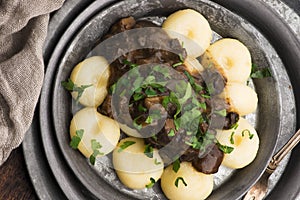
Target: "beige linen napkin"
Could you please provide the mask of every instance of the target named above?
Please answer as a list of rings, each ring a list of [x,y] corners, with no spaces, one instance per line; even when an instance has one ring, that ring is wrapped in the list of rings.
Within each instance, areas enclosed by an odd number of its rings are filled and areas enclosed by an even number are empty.
[[[0,166],[6,160],[12,150],[20,145],[31,123],[42,84],[44,72],[44,67],[42,53],[42,48],[47,32],[47,28],[49,17],[49,13],[59,8],[62,4],[64,0],[0,0]]]

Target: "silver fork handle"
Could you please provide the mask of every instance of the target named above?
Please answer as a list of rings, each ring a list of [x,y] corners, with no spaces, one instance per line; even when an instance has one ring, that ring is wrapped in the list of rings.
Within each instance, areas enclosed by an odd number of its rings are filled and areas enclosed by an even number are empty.
[[[268,166],[268,170],[270,170],[270,172],[274,171],[285,156],[299,143],[300,139],[300,128],[290,139],[273,157]]]

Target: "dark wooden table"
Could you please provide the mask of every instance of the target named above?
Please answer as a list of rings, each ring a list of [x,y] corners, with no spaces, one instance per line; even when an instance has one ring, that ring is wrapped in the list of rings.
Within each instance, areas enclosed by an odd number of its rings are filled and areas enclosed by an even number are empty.
[[[27,171],[25,162],[23,154],[22,147],[19,147],[13,151],[8,159],[0,168],[0,200],[33,200],[37,199],[34,189]]]

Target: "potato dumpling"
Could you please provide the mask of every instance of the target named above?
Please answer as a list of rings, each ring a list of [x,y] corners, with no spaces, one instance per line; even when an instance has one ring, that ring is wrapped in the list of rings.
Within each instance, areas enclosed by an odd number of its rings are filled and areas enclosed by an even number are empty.
[[[110,74],[109,65],[107,61],[104,57],[100,56],[95,56],[86,59],[75,66],[71,74],[70,78],[78,87],[83,86],[91,86],[86,88],[79,99],[79,103],[85,106],[93,107],[97,107],[102,103],[105,98],[107,94],[107,87]],[[73,99],[76,99],[78,94],[77,92],[72,92]]]
[[[76,131],[83,130],[83,135],[81,140],[78,146],[79,151],[86,157],[88,158],[95,152],[92,148],[92,140],[98,142],[102,147],[98,149],[101,153],[97,156],[109,154],[116,146],[120,137],[120,129],[118,123],[112,119],[101,114],[97,112],[96,108],[88,107],[79,111],[74,115],[70,125],[70,134],[71,138],[76,135]]]
[[[250,75],[251,71],[251,56],[249,51],[247,47],[239,41],[235,39],[225,38],[217,41],[210,46],[206,51],[201,60],[201,64],[205,67],[214,67],[219,70],[222,75],[226,78],[228,82],[236,82],[245,83],[248,79]]]
[[[213,189],[213,175],[210,175],[199,172],[194,168],[190,162],[182,162],[179,169],[176,173],[173,169],[172,164],[165,169],[161,178],[161,186],[164,193],[169,199],[176,200],[181,200],[185,199],[192,200],[201,200],[207,198],[211,193]]]
[[[129,188],[134,189],[144,189],[147,185],[151,184],[151,179],[157,181],[161,176],[163,172],[164,165],[162,160],[159,154],[157,149],[153,149],[152,159],[149,153],[148,156],[144,153],[147,146],[144,144],[144,140],[139,138],[130,137],[122,139],[119,143],[117,148],[113,152],[113,165],[120,180],[123,184]]]
[[[251,88],[241,83],[227,83],[221,96],[226,100],[230,107],[231,111],[237,112],[240,116],[243,116],[252,113],[256,110],[258,102],[258,98],[256,92]]]
[[[212,31],[208,22],[201,14],[194,10],[190,9],[183,9],[185,10],[180,10],[174,13],[167,17],[162,26],[167,32],[170,37],[179,39],[180,42],[182,42],[183,46],[186,50],[188,55],[196,58],[204,53],[209,46],[212,39]]]
[[[232,152],[224,155],[224,158],[222,164],[226,166],[231,168],[236,169],[242,168],[250,164],[255,158],[257,154],[259,147],[259,139],[258,135],[256,131],[250,123],[244,118],[240,118],[235,127],[229,130],[217,130],[216,138],[220,144],[232,147],[234,148]]]

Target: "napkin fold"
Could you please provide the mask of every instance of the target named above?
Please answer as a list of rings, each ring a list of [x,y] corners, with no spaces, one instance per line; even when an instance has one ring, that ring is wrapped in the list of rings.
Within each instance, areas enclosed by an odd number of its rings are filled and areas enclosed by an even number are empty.
[[[0,166],[7,159],[13,149],[19,146],[23,140],[26,132],[30,126],[43,82],[44,71],[44,67],[42,51],[44,41],[47,33],[47,29],[49,18],[49,13],[57,9],[62,6],[64,0],[0,0]]]

